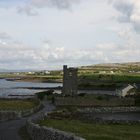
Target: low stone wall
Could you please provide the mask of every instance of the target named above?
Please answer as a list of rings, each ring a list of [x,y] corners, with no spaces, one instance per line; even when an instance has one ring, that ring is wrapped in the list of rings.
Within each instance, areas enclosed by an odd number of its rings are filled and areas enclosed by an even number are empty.
[[[115,98],[107,100],[100,100],[92,98],[78,97],[56,97],[55,100],[55,105],[58,106],[75,106],[90,107],[108,107],[112,106],[110,107],[121,106],[134,106],[135,104],[135,100],[131,98],[120,98],[122,99],[118,98]]]
[[[95,123],[104,124],[124,124],[131,125],[140,124],[140,120],[136,121],[128,120],[106,120],[99,118],[98,118],[94,120]]]
[[[110,113],[125,112],[140,112],[140,107],[139,107],[133,106],[135,107],[92,107],[78,108],[78,112],[85,113]]]
[[[140,123],[140,118],[139,120],[140,112],[140,107],[93,107],[89,108],[78,108],[77,111],[77,118],[91,122],[110,124],[135,124]]]
[[[140,115],[136,113],[131,113],[133,114],[129,113],[81,113],[79,112],[76,117],[80,120],[82,121],[91,122],[98,123],[117,124],[135,124],[140,123],[139,115],[140,117]]]
[[[79,137],[72,133],[70,133],[56,129],[51,128],[49,127],[43,126],[39,126],[36,122],[40,120],[42,120],[47,117],[47,114],[41,114],[37,116],[38,117],[28,119],[27,122],[26,126],[28,134],[29,134],[32,139],[33,140],[86,140],[83,138]]]
[[[17,119],[19,115],[18,112],[14,111],[0,111],[0,121],[5,121],[15,119]]]
[[[30,121],[28,121],[27,124],[27,130],[32,139],[33,140],[85,140],[84,138],[78,137],[71,133],[69,133],[55,129],[44,126],[40,126],[37,124],[35,124]]]
[[[44,105],[40,104],[36,107],[31,109],[19,111],[13,111],[3,110],[5,111],[1,110],[0,113],[0,122],[10,120],[18,119],[23,117],[28,116],[34,113],[35,112],[36,112],[42,108],[43,106]]]

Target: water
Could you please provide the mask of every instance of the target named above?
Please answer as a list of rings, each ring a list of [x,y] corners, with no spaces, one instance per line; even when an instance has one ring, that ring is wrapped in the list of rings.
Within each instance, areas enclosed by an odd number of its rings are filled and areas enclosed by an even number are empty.
[[[8,81],[4,79],[0,79],[0,97],[8,97],[8,95],[33,95],[37,92],[42,91],[44,90],[32,89],[26,89],[29,88],[39,88],[37,87],[41,88],[45,88],[54,87],[62,86],[62,83],[42,83],[26,82],[20,82],[12,81]],[[114,91],[98,90],[79,90],[78,93],[79,93],[96,94],[101,95],[103,94],[112,95],[116,92]],[[56,93],[61,93],[61,91],[59,90],[55,90]]]
[[[12,81],[8,81],[4,79],[0,79],[0,88],[11,88],[26,87],[43,87],[44,88],[49,87],[53,87],[62,86],[62,84],[60,83],[41,83],[27,82],[20,82]]]
[[[62,84],[60,83],[41,83],[25,82],[20,82],[12,81],[8,81],[4,79],[0,79],[0,97],[8,97],[8,95],[33,95],[37,92],[41,91],[43,90],[27,89],[21,87],[42,87],[40,88],[55,87],[62,86]]]

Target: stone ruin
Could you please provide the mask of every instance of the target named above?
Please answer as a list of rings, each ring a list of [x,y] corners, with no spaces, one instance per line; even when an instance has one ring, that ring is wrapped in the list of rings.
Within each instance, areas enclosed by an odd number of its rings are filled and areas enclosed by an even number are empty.
[[[73,96],[77,95],[78,91],[78,82],[77,77],[78,69],[76,68],[72,68],[74,67],[67,68],[67,65],[64,65],[63,68],[63,90],[62,91],[63,95]]]

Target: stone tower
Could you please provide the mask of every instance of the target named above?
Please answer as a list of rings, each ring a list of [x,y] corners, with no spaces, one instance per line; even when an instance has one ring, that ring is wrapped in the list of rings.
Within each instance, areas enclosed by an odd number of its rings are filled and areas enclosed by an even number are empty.
[[[78,86],[77,79],[77,73],[78,69],[76,68],[74,68],[70,67],[72,68],[67,68],[67,65],[64,65],[63,68],[63,90],[62,91],[63,95],[68,95],[72,96],[77,95]]]

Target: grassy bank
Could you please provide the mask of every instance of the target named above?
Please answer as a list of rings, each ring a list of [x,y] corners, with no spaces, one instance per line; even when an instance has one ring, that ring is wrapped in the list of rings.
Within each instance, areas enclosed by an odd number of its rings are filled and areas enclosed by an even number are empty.
[[[60,75],[42,75],[44,76],[40,75],[26,75],[21,73],[18,75],[12,73],[10,74],[0,74],[0,79],[4,78],[11,79],[11,81],[18,81],[33,82],[43,82],[41,83],[45,82],[43,83],[47,82],[51,82],[54,83],[52,82],[58,83],[56,82],[61,83],[62,81],[62,76]]]
[[[21,80],[18,81],[26,81],[29,82],[27,81],[32,82],[62,82],[62,76],[51,76],[47,75],[49,76],[30,76],[22,77]]]
[[[40,122],[41,127],[42,126],[46,126],[55,128],[61,130],[74,133],[78,136],[80,136],[85,138],[88,140],[139,140],[140,136],[140,125],[123,125],[103,124],[87,123],[76,120],[69,120],[67,119],[61,120],[47,119]]]
[[[36,100],[16,100],[10,99],[12,100],[0,100],[0,110],[16,110],[17,111],[29,109],[33,108],[39,104],[40,103]]]

